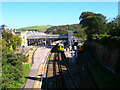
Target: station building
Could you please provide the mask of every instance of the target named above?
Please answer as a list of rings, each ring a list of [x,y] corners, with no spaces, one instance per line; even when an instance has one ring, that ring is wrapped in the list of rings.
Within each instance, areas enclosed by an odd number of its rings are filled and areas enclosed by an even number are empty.
[[[16,31],[15,34],[20,36],[22,39],[21,47],[22,45],[22,47],[26,47],[28,45],[27,42],[27,31]]]
[[[1,35],[0,35],[2,38],[2,34],[1,34],[2,30],[7,30],[5,31],[10,32],[14,35],[19,35],[22,39],[21,47],[22,46],[27,46],[27,31],[17,31],[14,29],[9,30],[6,25],[1,25],[0,28],[0,33]]]

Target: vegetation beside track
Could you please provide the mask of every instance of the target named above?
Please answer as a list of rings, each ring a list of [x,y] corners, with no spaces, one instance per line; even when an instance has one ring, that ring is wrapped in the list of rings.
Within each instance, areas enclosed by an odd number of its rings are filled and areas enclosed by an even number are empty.
[[[3,89],[8,88],[19,88],[25,81],[25,76],[28,74],[29,70],[29,63],[25,64],[22,63],[24,63],[28,61],[28,60],[27,56],[26,56],[22,54],[14,54],[14,52],[7,52],[3,51],[2,54],[2,67],[3,65],[2,70],[2,87]],[[31,53],[32,53],[36,50],[32,50],[34,51],[31,51]],[[32,56],[34,54],[30,55]],[[32,62],[31,65],[32,67]]]
[[[109,70],[106,68],[101,64],[100,63],[97,57],[96,56],[92,56],[91,54],[89,55],[88,56],[89,60],[89,64],[90,70],[92,74],[93,78],[96,83],[99,89],[100,88],[120,88],[120,77],[114,73],[113,73]]]

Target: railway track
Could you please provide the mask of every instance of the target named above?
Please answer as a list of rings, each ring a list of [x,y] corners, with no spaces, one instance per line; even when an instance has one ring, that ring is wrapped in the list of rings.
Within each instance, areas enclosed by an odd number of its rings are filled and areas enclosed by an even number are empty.
[[[46,89],[47,90],[51,89],[60,90],[60,88],[63,88],[67,90],[67,89],[74,88],[79,88],[77,85],[75,80],[74,80],[72,75],[67,66],[66,61],[65,63],[62,57],[61,53],[57,53],[59,52],[55,53],[51,53],[51,57],[49,61],[48,59],[48,63],[46,73],[46,78],[43,79],[44,83],[43,85],[45,86],[42,86],[42,89]]]
[[[52,89],[59,90],[61,88],[65,88],[65,87],[62,80],[61,79],[61,69],[59,63],[58,65],[59,61],[58,59],[57,61],[57,53],[51,53],[51,57],[49,61],[48,62],[46,74],[46,82],[44,90],[45,89]]]
[[[88,66],[87,59],[88,61],[87,54],[88,53],[83,53],[83,57],[81,58],[82,55],[78,54],[78,59],[77,57],[78,62],[74,64],[66,64],[70,62],[63,61],[65,62],[63,63],[65,63],[67,68],[68,68],[68,70],[71,75],[71,79],[73,79],[76,86],[76,88],[91,88],[95,90],[97,89],[96,83],[94,81],[89,68]],[[65,55],[63,54],[62,53],[62,57],[65,58]]]
[[[65,57],[63,53],[61,53],[61,57],[63,58],[63,62],[65,65],[67,69],[69,76],[71,80],[71,82],[74,82],[72,83],[74,84],[70,83],[72,84],[69,84],[74,86],[71,88],[79,88],[79,86],[75,80],[73,75],[66,61],[65,62]]]
[[[88,64],[86,60],[87,58],[86,59],[87,54],[83,54],[83,59],[79,60],[80,61],[75,64],[70,65],[66,60],[64,52],[60,52],[56,51],[57,52],[51,52],[51,56],[49,60],[48,61],[46,72],[46,76],[43,80],[44,83],[42,87],[44,87],[41,89],[45,89],[47,90],[51,89],[60,90],[62,88],[66,89],[66,90],[68,89],[75,88],[79,89],[77,88],[93,88],[95,90],[96,88],[95,83],[92,78],[89,68],[87,65]],[[79,59],[79,58],[80,57],[76,58]]]
[[[61,70],[60,71],[62,75],[63,82],[66,89],[73,88],[78,88],[78,87],[75,80],[74,80],[72,75],[67,65],[67,64],[62,56],[62,53],[58,53],[58,60],[60,61],[59,66]]]
[[[85,82],[83,82],[83,86],[84,86],[83,89],[85,87],[94,89],[94,90],[98,89],[98,88],[94,80],[93,79],[92,75],[90,71],[90,69],[88,65],[89,58],[88,57],[88,52],[86,51],[84,51],[82,55],[80,55],[81,53],[78,54],[78,59],[77,57],[78,61],[77,63],[79,67],[79,69],[81,69],[83,73],[83,75],[84,75],[86,79],[85,80],[83,76],[83,78]],[[82,58],[79,57],[82,56]],[[88,85],[86,85],[87,82]],[[84,84],[84,83],[85,83],[86,84]]]

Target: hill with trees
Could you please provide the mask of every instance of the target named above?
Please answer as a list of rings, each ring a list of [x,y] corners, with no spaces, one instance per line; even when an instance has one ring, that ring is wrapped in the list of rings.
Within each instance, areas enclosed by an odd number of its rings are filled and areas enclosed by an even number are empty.
[[[68,34],[68,30],[67,32],[68,29],[74,31],[73,32],[73,35],[77,37],[85,39],[86,37],[85,28],[82,27],[82,25],[76,24],[71,24],[73,25],[67,25],[55,26],[45,25],[33,26],[21,28],[19,29],[15,29],[18,31],[27,31],[25,30],[36,31],[43,32],[49,34]],[[68,26],[68,28],[66,27]]]
[[[73,35],[77,37],[85,39],[86,37],[85,28],[82,28],[82,26],[78,24],[74,24],[70,25],[65,25],[57,26],[53,26],[47,29],[45,33],[50,34],[68,34],[68,31],[66,30],[72,30],[73,31]]]

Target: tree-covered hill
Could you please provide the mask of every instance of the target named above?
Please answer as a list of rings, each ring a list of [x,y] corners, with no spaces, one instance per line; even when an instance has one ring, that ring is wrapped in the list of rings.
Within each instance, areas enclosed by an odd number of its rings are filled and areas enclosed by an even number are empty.
[[[54,26],[46,25],[32,26],[21,28],[15,30],[19,31],[32,30],[42,32],[44,32],[48,34],[68,34],[68,30],[67,32],[68,28],[69,30],[73,30],[73,35],[79,37],[80,38],[84,38],[84,40],[86,35],[84,30],[86,29],[82,28],[82,26],[78,24],[71,24],[73,25],[68,25]]]
[[[35,30],[40,32],[44,32],[49,28],[52,26],[48,25],[40,25],[38,26],[32,26],[21,28],[15,30],[20,31],[32,30]]]
[[[86,34],[84,30],[86,29],[82,28],[82,26],[78,24],[73,24],[71,25],[65,25],[57,26],[53,26],[47,29],[45,33],[50,34],[67,34],[67,30],[73,30],[73,35],[79,37],[80,38],[84,38],[85,39]]]
[[[73,29],[77,30],[81,30],[81,25],[77,24],[71,24],[73,25],[65,25],[57,26],[53,26],[47,29],[46,32],[47,33],[48,33],[54,34],[54,30],[55,31],[59,29],[69,30],[67,29],[71,30],[75,30]],[[68,28],[66,27],[68,26]]]

